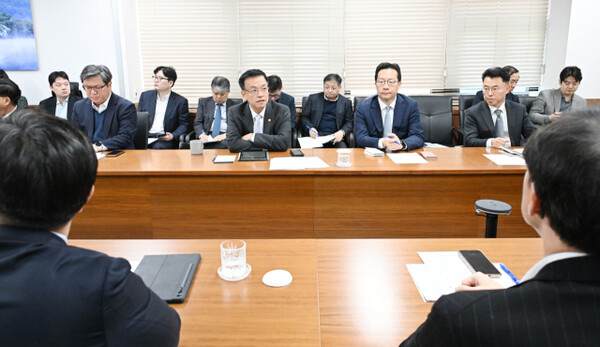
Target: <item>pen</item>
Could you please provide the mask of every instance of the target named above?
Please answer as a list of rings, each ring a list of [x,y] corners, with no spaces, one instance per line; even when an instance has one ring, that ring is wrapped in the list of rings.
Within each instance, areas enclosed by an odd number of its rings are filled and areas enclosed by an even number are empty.
[[[500,263],[500,266],[503,271],[510,277],[515,284],[519,284],[519,280],[518,279],[504,264]]]
[[[193,264],[194,263],[190,263],[187,270],[186,269],[186,273],[181,283],[177,292],[177,296],[181,296],[183,294],[183,290],[184,288],[192,268]]]
[[[306,124],[306,128],[310,130],[308,131],[315,133],[317,136],[318,134],[318,132],[314,130],[310,127],[307,125]]]
[[[401,146],[403,146],[399,141],[395,141],[395,143]],[[387,138],[392,139],[392,137],[388,135],[387,137],[386,135]]]

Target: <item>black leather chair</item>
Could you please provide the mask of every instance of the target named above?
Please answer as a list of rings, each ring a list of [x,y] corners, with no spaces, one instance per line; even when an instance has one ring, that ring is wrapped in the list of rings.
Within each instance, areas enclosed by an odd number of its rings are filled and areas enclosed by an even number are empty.
[[[459,95],[459,121],[460,123],[458,128],[453,129],[457,145],[463,145],[464,139],[464,111],[472,106],[473,101],[476,95]]]
[[[417,102],[420,113],[420,119],[424,134],[424,140],[428,142],[441,144],[447,146],[452,146],[452,134],[453,130],[452,119],[452,96],[428,95],[426,96],[410,96]]]
[[[148,117],[149,119],[149,112],[141,112],[137,111],[137,129],[136,134],[134,138],[134,149],[147,149],[148,142],[149,122]]]
[[[194,124],[190,124],[190,126],[192,130],[189,132],[180,135],[179,142],[179,149],[189,149],[190,147],[190,141],[198,138],[198,134],[197,136],[194,129]],[[228,98],[230,99],[237,102],[238,104],[243,102],[242,98]],[[198,114],[195,116],[198,117]]]
[[[529,96],[523,95],[525,96],[519,96],[519,100],[521,104],[525,105],[527,113],[529,113],[530,110],[534,101],[535,101],[537,97]]]
[[[80,96],[78,97],[83,97],[82,91],[79,88],[79,83],[77,82],[70,82],[70,94]]]

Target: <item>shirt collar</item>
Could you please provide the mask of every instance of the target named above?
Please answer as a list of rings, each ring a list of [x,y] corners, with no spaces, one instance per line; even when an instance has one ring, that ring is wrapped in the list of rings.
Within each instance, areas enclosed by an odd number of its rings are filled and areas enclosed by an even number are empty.
[[[522,282],[533,279],[539,272],[542,268],[551,263],[554,262],[565,259],[579,257],[589,255],[582,252],[561,252],[546,256],[533,266],[523,277],[521,281]]]
[[[328,99],[327,98],[325,94],[325,93],[323,94],[325,101],[335,102],[339,99],[340,95],[338,94],[335,100],[332,101]]]
[[[491,114],[493,115],[497,109],[500,109],[504,115],[506,115],[505,100],[501,105],[500,107],[496,108],[488,104],[488,105],[490,109]]]
[[[265,113],[266,109],[266,105],[260,113],[256,113],[252,108],[249,104],[249,106],[252,116],[253,120],[254,119],[259,115],[264,118]],[[267,104],[268,106],[268,103]]]
[[[161,97],[163,98],[159,97],[158,91],[157,94],[157,100],[162,101],[160,102],[164,102],[168,101],[171,94],[171,91],[169,91],[170,92],[165,95],[166,96]]]
[[[64,235],[56,232],[52,231],[52,233],[62,239],[65,243],[66,244],[68,240],[67,236]]]
[[[61,104],[58,97],[56,97],[56,105],[61,105],[61,106],[68,103],[69,96],[67,96],[64,101],[63,104]]]
[[[18,107],[16,105],[10,112],[5,115],[4,116],[4,117],[8,117],[9,116],[16,111]],[[2,118],[1,116],[0,118]]]
[[[385,104],[379,96],[378,95],[378,100],[380,108],[382,111],[383,112],[388,105]],[[390,104],[391,110],[394,110],[396,101],[397,101],[397,94],[396,96],[392,102]]]
[[[112,96],[112,91],[107,99],[107,100],[98,107],[92,102],[92,108],[99,113],[101,113],[105,111],[107,109],[108,105],[109,102]]]

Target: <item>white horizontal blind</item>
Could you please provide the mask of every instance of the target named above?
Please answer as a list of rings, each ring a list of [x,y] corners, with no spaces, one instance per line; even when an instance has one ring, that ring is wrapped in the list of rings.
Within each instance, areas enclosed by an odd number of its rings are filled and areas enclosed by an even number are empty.
[[[445,62],[446,32],[448,17],[448,0],[413,1],[365,0],[346,0],[345,41],[345,57],[346,89],[350,89],[353,95],[367,95],[375,93],[374,76],[376,66],[382,62],[397,63],[401,66],[403,89],[428,89],[443,86],[443,74]]]
[[[520,72],[519,86],[539,86],[541,82],[541,75],[545,44],[546,29],[548,10],[548,0],[450,0],[450,23],[448,31],[447,62],[446,60],[447,72],[446,87],[476,87],[481,86],[481,75],[485,69],[494,66],[514,65]]]

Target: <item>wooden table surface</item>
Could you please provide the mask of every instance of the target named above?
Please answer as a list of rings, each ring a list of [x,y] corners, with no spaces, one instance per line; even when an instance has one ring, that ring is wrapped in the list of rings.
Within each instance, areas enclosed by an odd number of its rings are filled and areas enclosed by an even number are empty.
[[[199,252],[202,258],[186,303],[172,305],[182,318],[180,346],[295,346],[397,346],[424,321],[433,304],[423,302],[406,268],[406,263],[421,263],[416,251],[452,251],[460,249],[480,249],[494,262],[502,262],[520,278],[542,257],[542,244],[539,238],[514,239],[247,239],[247,261],[252,267],[252,272],[248,278],[238,282],[228,282],[218,278],[217,269],[220,265],[220,240],[70,240],[69,244],[96,250],[137,262],[146,254],[188,253]],[[282,288],[271,288],[262,284],[262,275],[273,269],[289,270],[294,279],[290,285]]]

